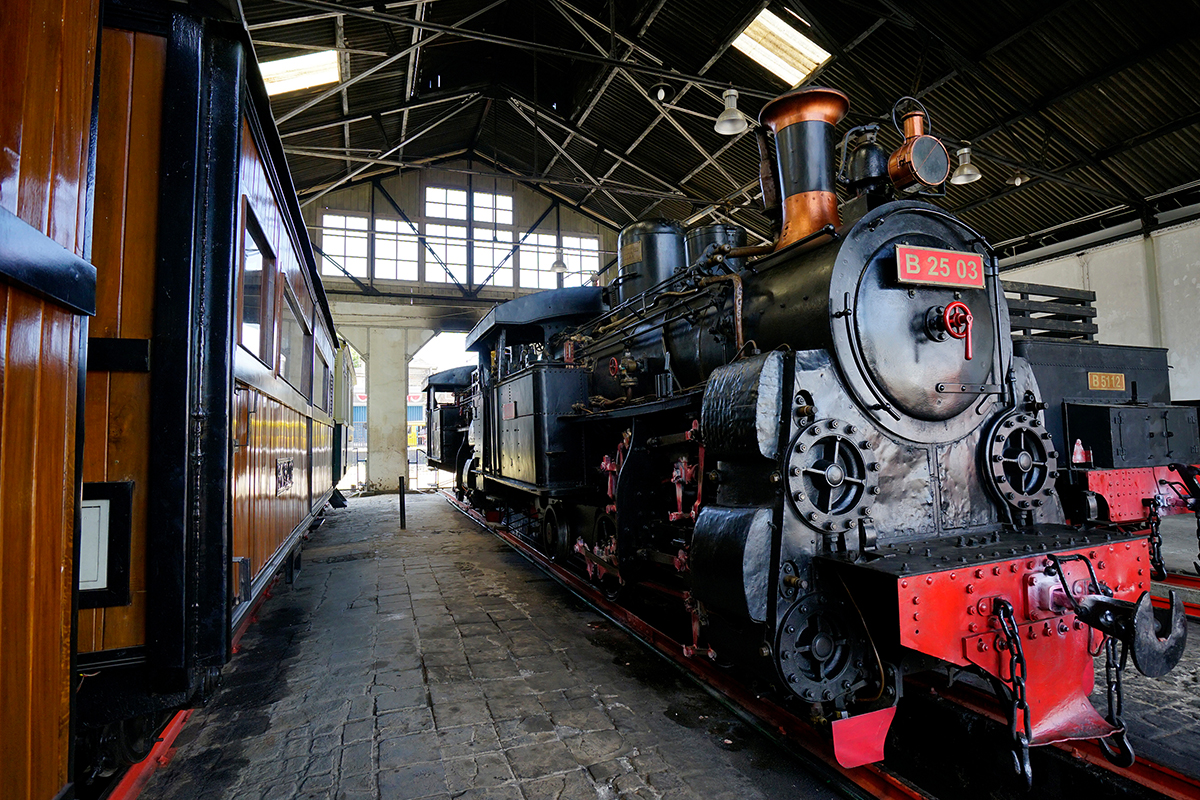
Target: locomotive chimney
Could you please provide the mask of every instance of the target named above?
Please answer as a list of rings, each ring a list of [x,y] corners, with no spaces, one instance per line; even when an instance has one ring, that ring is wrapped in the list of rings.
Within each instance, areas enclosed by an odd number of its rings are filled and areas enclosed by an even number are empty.
[[[843,119],[850,106],[846,95],[834,89],[811,87],[789,92],[767,103],[760,115],[760,124],[769,127],[775,135],[780,191],[783,197],[782,230],[776,250],[781,249],[819,230],[827,224],[840,225],[834,178],[832,128]]]

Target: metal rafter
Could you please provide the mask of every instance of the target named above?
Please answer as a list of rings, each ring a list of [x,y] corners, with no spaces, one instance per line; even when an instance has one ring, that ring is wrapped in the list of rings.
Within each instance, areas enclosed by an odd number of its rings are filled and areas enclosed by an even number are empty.
[[[259,47],[272,47],[288,49],[296,49],[308,51],[326,52],[332,50],[341,53],[379,57],[387,57],[389,52],[343,47],[331,47],[327,45],[312,45],[296,43],[254,39],[254,44]]]
[[[657,109],[659,114],[687,141],[692,145],[706,162],[720,173],[734,188],[739,184],[678,121],[672,117],[662,106],[655,102],[636,80],[622,69],[620,70],[630,83],[644,99]]]
[[[331,19],[346,11],[340,10],[336,11],[284,18],[246,25],[250,32],[289,25]],[[402,0],[398,2],[390,2],[383,5],[387,9],[396,9],[419,4],[429,0]]]
[[[548,142],[556,151],[570,162],[578,172],[589,180],[595,185],[601,186],[601,182],[595,178],[567,152],[565,148],[556,141],[545,129],[538,126],[523,112],[515,100],[510,100],[510,104],[522,119],[532,126],[538,134]],[[631,219],[637,218],[606,188],[599,189],[627,216]]]
[[[672,191],[683,193],[677,186],[633,162],[624,156],[603,145],[590,136],[575,127],[542,109],[538,111],[539,119],[543,119],[568,133],[572,132],[576,133],[576,138],[594,147],[601,147],[605,154],[618,160],[653,181]],[[510,99],[510,103],[515,103],[532,112],[533,105],[521,99],[514,97]]]
[[[439,33],[429,37],[423,41],[418,41],[420,30],[414,27],[413,34],[413,43],[408,47],[355,76],[350,77],[322,92],[281,116],[277,120],[277,124],[282,124],[339,92],[344,94],[349,87],[404,58],[409,57],[409,78],[407,82],[406,102],[412,98],[412,72],[417,52],[425,44],[444,35]],[[450,26],[452,29],[465,24],[480,15],[505,2],[505,0],[494,0],[491,4],[467,16]],[[337,15],[338,47],[344,47],[343,15]],[[425,3],[421,2],[417,4],[416,14],[423,16]],[[349,74],[349,60],[347,55],[343,74]],[[343,114],[349,114],[344,107]]]
[[[479,93],[482,87],[443,96],[435,97],[403,104],[386,110],[361,114],[347,119],[333,121],[291,131],[281,132],[281,139],[286,139],[310,134],[347,124],[354,124],[373,121],[376,116],[389,116],[402,113],[406,110],[414,110],[431,106],[457,101]]]
[[[414,27],[437,32],[448,33],[464,38],[579,61],[615,66],[623,66],[633,71],[668,79],[687,80],[719,90],[728,88],[726,83],[647,64],[635,64],[617,59],[569,49],[468,29],[456,29],[451,26],[401,17],[395,15],[359,9],[350,9],[328,0],[276,0],[283,3],[321,10],[336,11],[344,14],[403,27]],[[745,88],[738,90],[745,96],[768,100],[773,99],[777,93]]]
[[[401,142],[382,154],[381,158],[385,158],[399,151],[407,144],[431,131],[475,103],[479,98],[479,94],[472,94],[469,98],[452,109],[444,112],[416,133],[401,140]],[[373,164],[367,164],[355,170],[351,171],[345,176],[331,183],[327,187],[307,198],[300,204],[303,206],[309,205],[329,192],[358,176],[370,168]]]
[[[663,192],[620,182],[607,182],[601,185],[520,173],[519,175],[504,175],[472,168],[437,166],[442,171],[493,179],[511,179],[515,177],[525,183],[553,186],[560,186],[578,189],[594,188],[632,196],[700,204],[712,203],[712,199]],[[360,149],[330,148],[310,148],[287,146],[283,151],[289,155],[368,164],[404,169],[423,169],[430,168],[429,160],[412,161],[388,158],[364,152]],[[472,151],[464,149],[453,151],[453,155],[461,155]]]

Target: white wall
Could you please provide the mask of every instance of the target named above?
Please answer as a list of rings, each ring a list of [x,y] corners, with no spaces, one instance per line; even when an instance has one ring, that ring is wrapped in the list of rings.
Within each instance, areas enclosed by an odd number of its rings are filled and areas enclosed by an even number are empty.
[[[1200,355],[1197,351],[1196,319],[1200,295],[1200,221],[1155,231],[1148,240],[1141,236],[1003,273],[1003,279],[1093,290],[1096,294],[1098,341],[1114,344],[1166,347],[1171,368],[1171,389],[1174,400],[1200,399]]]

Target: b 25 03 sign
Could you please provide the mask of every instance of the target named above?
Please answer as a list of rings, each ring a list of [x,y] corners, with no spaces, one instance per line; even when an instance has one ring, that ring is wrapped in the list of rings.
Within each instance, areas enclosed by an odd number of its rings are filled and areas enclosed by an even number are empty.
[[[920,248],[897,244],[896,256],[899,281],[903,283],[971,288],[984,288],[983,257],[976,253],[960,252],[929,248]]]

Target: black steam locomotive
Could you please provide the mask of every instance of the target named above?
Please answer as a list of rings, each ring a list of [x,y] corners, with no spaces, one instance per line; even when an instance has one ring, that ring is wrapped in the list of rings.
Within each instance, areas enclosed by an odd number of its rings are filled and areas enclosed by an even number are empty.
[[[495,307],[467,337],[480,362],[474,373],[431,378],[431,415],[439,433],[429,462],[455,472],[458,491],[476,508],[536,521],[536,536],[547,555],[585,571],[613,600],[649,590],[672,598],[692,623],[688,655],[732,660],[771,679],[781,694],[830,722],[835,752],[845,767],[879,760],[906,674],[951,663],[991,682],[1012,723],[1016,769],[1029,778],[1028,747],[1069,739],[1099,738],[1118,764],[1134,759],[1119,714],[1119,673],[1127,652],[1146,675],[1166,674],[1181,656],[1187,631],[1180,602],[1158,613],[1150,605],[1147,542],[1142,534],[1067,526],[1055,487],[1060,459],[1045,425],[1038,384],[1027,360],[1015,355],[995,256],[980,233],[919,197],[944,183],[950,162],[942,143],[924,133],[924,109],[903,114],[904,145],[888,157],[869,128],[851,130],[843,147],[843,181],[852,199],[838,207],[831,133],[849,108],[845,94],[810,87],[783,95],[764,107],[761,121],[774,135],[777,169],[762,132],[764,199],[781,210],[776,242],[749,248],[736,226],[711,226],[684,233],[679,223],[656,219],[631,225],[620,235],[619,274],[609,285],[542,292]],[[1107,718],[1092,708],[1093,650],[1104,642],[1117,679]],[[435,391],[458,391],[454,403],[432,400]]]

